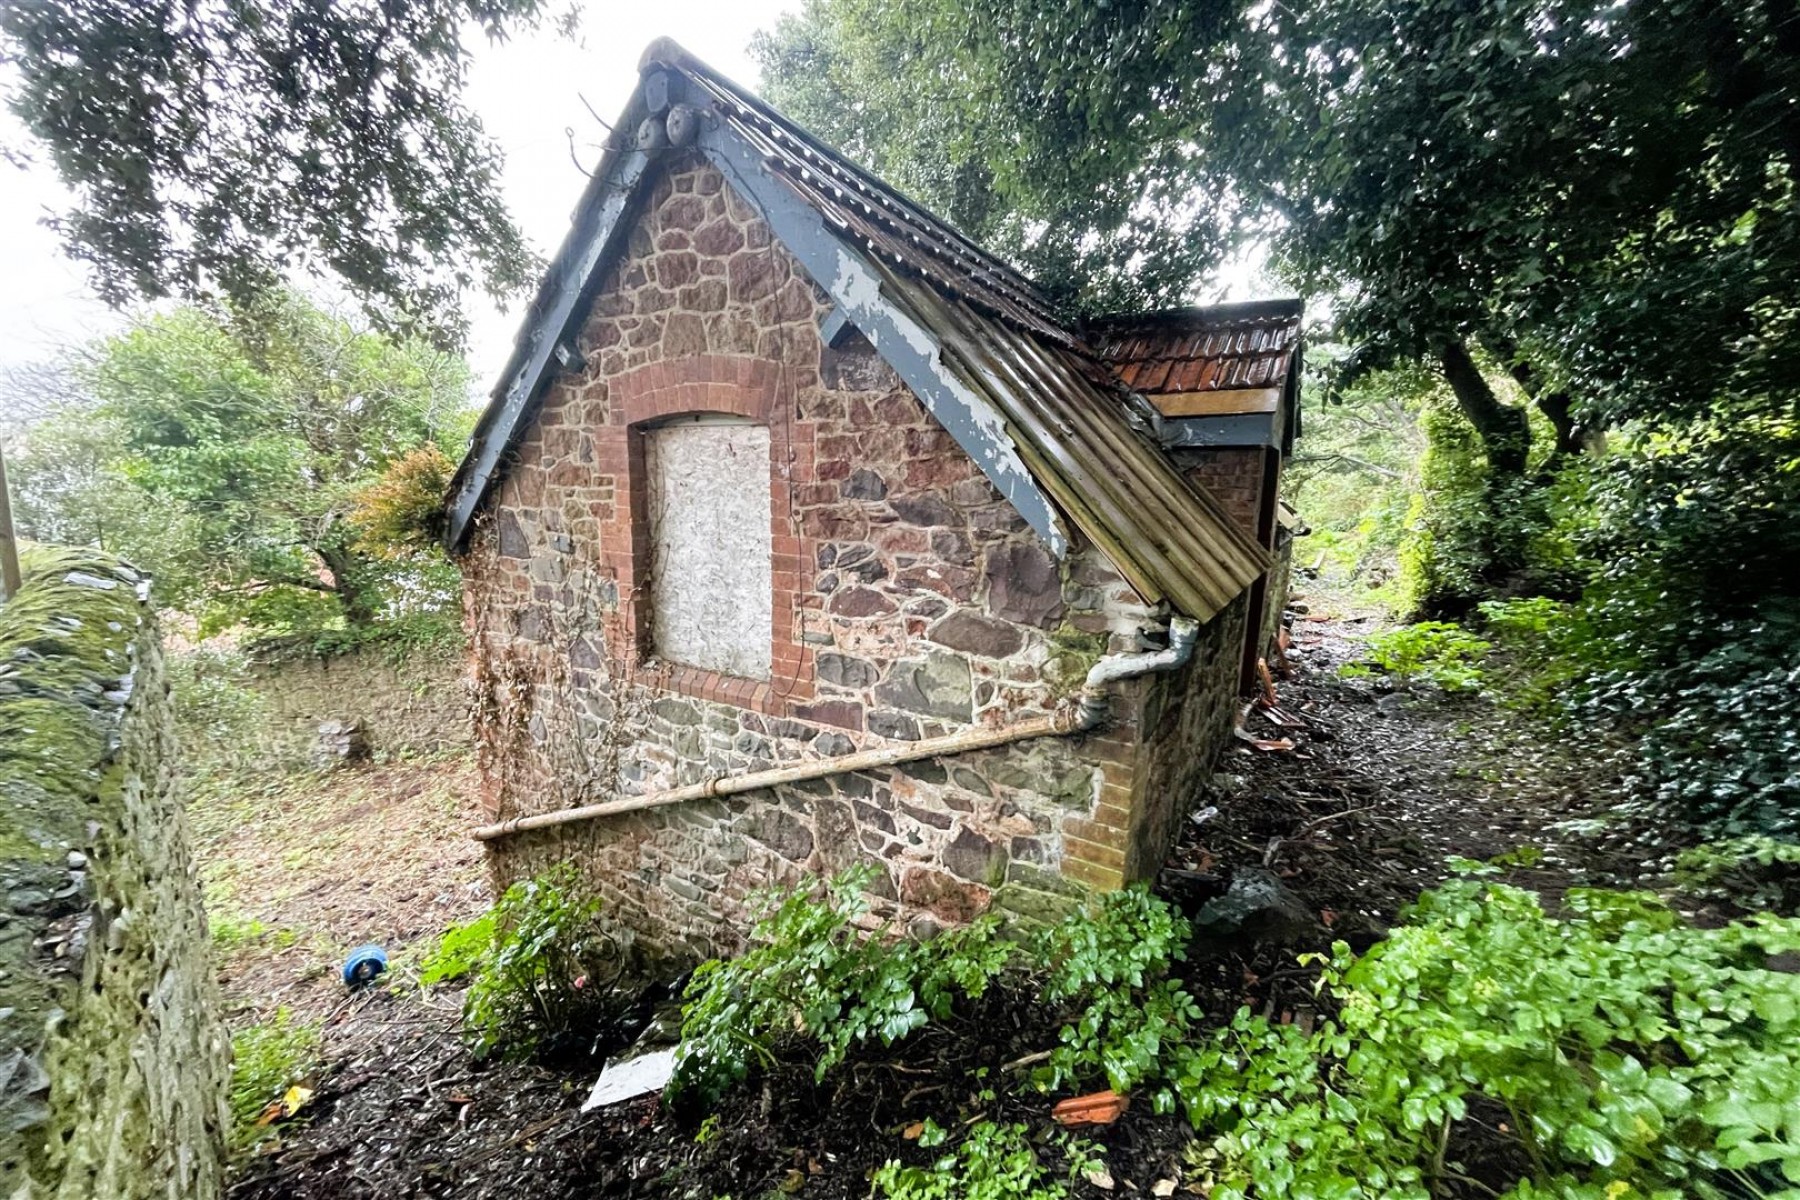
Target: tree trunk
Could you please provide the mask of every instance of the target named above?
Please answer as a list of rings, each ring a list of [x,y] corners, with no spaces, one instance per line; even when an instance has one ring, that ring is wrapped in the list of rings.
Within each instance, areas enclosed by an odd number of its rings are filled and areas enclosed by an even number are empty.
[[[1506,354],[1495,354],[1509,363],[1509,373],[1553,427],[1555,438],[1553,459],[1582,452],[1586,448],[1583,432],[1577,425],[1572,415],[1572,398],[1567,391],[1545,389],[1531,365],[1509,350]]]
[[[1452,341],[1445,344],[1439,355],[1443,371],[1461,410],[1481,438],[1491,471],[1496,476],[1519,478],[1525,474],[1530,444],[1530,431],[1526,412],[1503,403],[1490,387],[1461,341]]]
[[[358,556],[345,545],[328,545],[313,548],[334,578],[332,593],[338,603],[347,625],[354,627],[367,626],[378,619],[377,601],[364,576]]]

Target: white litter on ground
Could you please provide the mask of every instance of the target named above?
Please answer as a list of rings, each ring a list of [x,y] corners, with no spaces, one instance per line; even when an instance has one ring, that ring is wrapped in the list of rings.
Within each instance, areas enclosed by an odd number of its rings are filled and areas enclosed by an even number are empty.
[[[670,1047],[620,1062],[608,1062],[581,1108],[583,1113],[605,1106],[659,1091],[668,1083],[675,1065],[676,1047]]]

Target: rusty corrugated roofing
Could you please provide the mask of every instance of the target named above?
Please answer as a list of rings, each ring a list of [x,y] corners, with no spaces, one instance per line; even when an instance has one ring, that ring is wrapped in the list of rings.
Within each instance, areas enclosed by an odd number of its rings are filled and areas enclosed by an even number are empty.
[[[1111,365],[1125,385],[1144,395],[1284,387],[1301,333],[1301,303],[1296,300],[1275,300],[1105,318],[1088,323],[1087,333],[1096,352]]]
[[[1176,472],[1167,457],[1124,419],[1116,382],[1076,351],[1044,341],[895,270],[884,270],[884,290],[941,339],[942,353],[953,370],[1005,414],[1022,459],[1057,504],[1147,601],[1169,600],[1177,609],[1203,620],[1212,617],[1260,575],[1266,565],[1265,553],[1202,491]]]

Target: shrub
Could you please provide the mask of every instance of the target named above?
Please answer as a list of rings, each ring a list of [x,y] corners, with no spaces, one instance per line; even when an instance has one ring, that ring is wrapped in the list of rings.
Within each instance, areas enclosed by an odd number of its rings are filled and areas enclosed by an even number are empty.
[[[1800,844],[1763,835],[1748,835],[1737,838],[1703,844],[1681,853],[1675,864],[1675,879],[1686,891],[1712,899],[1726,900],[1745,909],[1777,911],[1792,916],[1800,905]]]
[[[1725,835],[1800,833],[1800,713],[1792,699],[1800,690],[1800,638],[1786,622],[1714,622],[1705,636],[1722,640],[1710,650],[1654,655],[1597,673],[1580,696],[1578,711],[1592,723],[1635,731],[1641,738],[1644,791],[1683,818]],[[1673,621],[1667,612],[1654,619]]]
[[[859,930],[870,869],[858,866],[833,879],[820,899],[800,890],[772,900],[772,909],[753,929],[754,949],[736,960],[704,963],[689,986],[680,1054],[669,1094],[672,1101],[710,1103],[760,1063],[772,1062],[779,1042],[797,1040],[809,1047],[820,1080],[857,1045],[873,1040],[889,1046],[929,1023],[949,1017],[957,998],[977,999],[1005,973],[1011,973],[1020,993],[1037,995],[1063,1019],[1058,1045],[1032,1078],[1041,1091],[1064,1090],[1103,1081],[1122,1091],[1163,1078],[1162,1059],[1190,1035],[1201,1015],[1197,1002],[1168,974],[1184,953],[1191,926],[1170,906],[1141,887],[1110,893],[1030,940],[1030,971],[1015,945],[1000,938],[992,915],[922,943]],[[1165,1085],[1153,1097],[1159,1111],[1172,1111],[1176,1097]]]
[[[1584,535],[1584,554],[1597,568],[1582,605],[1602,647],[1591,682],[1579,698],[1579,714],[1596,725],[1643,736],[1641,791],[1662,801],[1672,812],[1724,834],[1794,833],[1800,822],[1800,709],[1790,701],[1800,683],[1800,522],[1800,426],[1745,406],[1692,424],[1640,430],[1626,452],[1593,473],[1589,499],[1596,517]]]
[[[1800,978],[1768,967],[1768,956],[1800,950],[1800,922],[1766,918],[1712,930],[1693,929],[1650,894],[1573,889],[1553,918],[1530,892],[1465,877],[1423,896],[1403,927],[1358,960],[1340,943],[1323,977],[1340,1013],[1310,1037],[1243,1011],[1184,1065],[1178,1087],[1193,1123],[1212,1136],[1195,1160],[1214,1196],[1427,1197],[1462,1175],[1452,1150],[1478,1101],[1507,1112],[1504,1129],[1530,1165],[1507,1197],[1729,1197],[1783,1194],[1800,1180]]]
[[[1401,680],[1423,679],[1449,693],[1469,692],[1479,688],[1483,680],[1480,664],[1491,648],[1490,644],[1453,623],[1432,621],[1403,626],[1368,638],[1365,662],[1348,666],[1341,673],[1351,677],[1368,674],[1370,665]]]
[[[233,1058],[229,1099],[234,1124],[232,1142],[238,1148],[248,1148],[261,1138],[269,1121],[262,1120],[270,1105],[282,1101],[289,1089],[298,1085],[318,1067],[321,1036],[319,1025],[294,1021],[289,1010],[283,1006],[268,1022],[240,1029],[232,1037]]]
[[[387,561],[406,561],[421,555],[436,556],[445,528],[444,498],[457,465],[435,443],[424,443],[390,461],[379,476],[352,494],[347,520],[356,529],[358,550]]]
[[[611,986],[622,966],[617,948],[597,922],[601,900],[581,897],[575,868],[567,864],[509,887],[492,910],[468,923],[451,928],[420,964],[420,983],[427,986],[467,976],[473,977],[462,1006],[464,1030],[478,1058],[496,1054],[511,1059],[591,1054],[596,1044],[612,1032],[615,998]],[[613,974],[603,982],[602,971]]]
[[[1487,593],[1486,577],[1492,567],[1496,544],[1495,510],[1488,495],[1489,474],[1476,431],[1448,403],[1441,400],[1424,405],[1419,419],[1428,442],[1418,464],[1418,490],[1412,497],[1398,551],[1401,594],[1410,613],[1419,614],[1459,610]]]
[[[767,900],[770,906],[752,930],[753,949],[737,959],[709,961],[697,969],[686,993],[680,1051],[668,1094],[670,1101],[710,1103],[758,1064],[772,1061],[777,1041],[799,1039],[816,1053],[815,1076],[821,1079],[857,1045],[873,1039],[889,1046],[934,1019],[946,1019],[957,997],[978,998],[1013,957],[1014,947],[998,938],[996,919],[987,917],[923,943],[909,940],[889,941],[885,929],[864,937],[855,923],[868,912],[864,892],[872,877],[871,868],[859,865],[831,879],[821,900],[801,890]]]
[[[1070,1015],[1048,1064],[1034,1072],[1034,1082],[1045,1091],[1078,1087],[1101,1078],[1122,1093],[1158,1076],[1166,1054],[1189,1036],[1202,1011],[1178,981],[1168,978],[1174,963],[1184,958],[1192,927],[1171,906],[1138,887],[1099,896],[1086,912],[1078,913],[1043,932],[1035,946],[1037,959],[1050,965],[1041,994],[1044,1002],[1066,1008]],[[1174,1096],[1166,1090],[1157,1096],[1158,1111],[1172,1109]]]
[[[1029,1128],[1022,1124],[1000,1124],[984,1120],[971,1126],[965,1139],[927,1169],[891,1160],[875,1171],[872,1181],[876,1192],[890,1200],[1066,1200],[1071,1185],[1101,1162],[1094,1145],[1063,1133],[1055,1136],[1054,1143],[1068,1164],[1060,1175],[1046,1167],[1029,1141]],[[927,1134],[919,1139],[922,1146],[941,1140],[944,1133],[928,1123]]]

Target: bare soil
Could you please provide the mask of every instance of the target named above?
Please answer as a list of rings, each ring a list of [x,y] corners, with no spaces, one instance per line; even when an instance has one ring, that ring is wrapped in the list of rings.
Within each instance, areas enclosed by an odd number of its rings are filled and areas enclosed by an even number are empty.
[[[997,995],[945,1026],[929,1028],[893,1049],[868,1049],[817,1084],[806,1061],[781,1061],[729,1096],[705,1125],[647,1098],[582,1115],[577,1110],[598,1068],[473,1064],[457,1041],[455,996],[374,991],[351,1000],[297,947],[228,963],[228,986],[243,1000],[280,997],[330,1012],[329,1069],[310,1108],[241,1171],[229,1194],[237,1200],[326,1197],[738,1197],[866,1198],[870,1173],[887,1159],[932,1160],[901,1132],[916,1120],[1020,1119],[1048,1132],[1048,1100],[1000,1085],[1001,1100],[982,1104],[968,1082],[983,1065],[997,1081],[1010,1061],[1054,1044],[1055,1032],[1030,996]],[[1410,900],[1443,877],[1448,855],[1483,858],[1531,845],[1542,853],[1509,877],[1552,898],[1572,884],[1634,877],[1637,863],[1575,836],[1592,800],[1612,792],[1606,756],[1556,740],[1479,700],[1454,700],[1338,678],[1337,668],[1357,655],[1358,620],[1296,621],[1290,676],[1276,681],[1282,725],[1253,710],[1245,732],[1291,749],[1234,748],[1194,810],[1217,812],[1187,826],[1170,867],[1219,881],[1250,866],[1275,872],[1316,920],[1315,930],[1275,945],[1229,944],[1191,964],[1189,985],[1208,1011],[1225,1017],[1246,1002],[1281,1019],[1310,1020],[1311,976],[1294,955],[1339,937],[1365,944],[1380,936]],[[208,877],[231,881],[239,898],[262,890],[262,919],[274,928],[329,928],[339,941],[384,935],[399,943],[478,907],[478,869],[452,816],[397,831],[394,805],[334,798],[309,818],[246,824],[213,848],[232,862]],[[1076,1195],[1151,1195],[1159,1182],[1178,1181],[1188,1127],[1139,1106],[1094,1136],[1106,1147],[1112,1190],[1079,1184]],[[292,862],[290,838],[334,828],[327,810],[346,823],[392,814],[369,831],[433,866],[397,883],[388,873],[393,852],[371,853],[352,837]],[[1471,1169],[1503,1183],[1517,1172],[1504,1147],[1458,1147]]]

